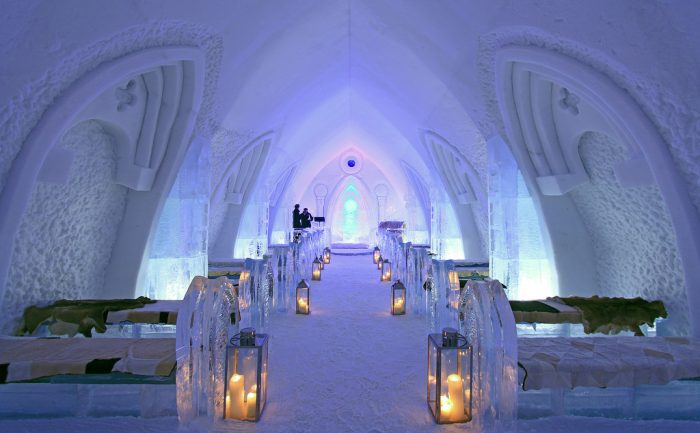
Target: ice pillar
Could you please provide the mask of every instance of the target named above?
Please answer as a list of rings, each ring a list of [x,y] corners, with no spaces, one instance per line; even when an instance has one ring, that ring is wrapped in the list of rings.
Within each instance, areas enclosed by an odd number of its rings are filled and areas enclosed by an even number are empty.
[[[137,288],[137,293],[156,299],[182,299],[189,284],[195,275],[207,275],[207,240],[210,179],[210,143],[202,138],[196,138],[188,150],[180,170],[162,210],[146,265],[145,287]]]
[[[497,279],[507,286],[506,291],[510,299],[528,299],[543,298],[557,294],[553,287],[554,275],[543,243],[539,219],[534,204],[515,160],[505,142],[497,137],[488,142],[489,177],[490,274],[492,278]]]

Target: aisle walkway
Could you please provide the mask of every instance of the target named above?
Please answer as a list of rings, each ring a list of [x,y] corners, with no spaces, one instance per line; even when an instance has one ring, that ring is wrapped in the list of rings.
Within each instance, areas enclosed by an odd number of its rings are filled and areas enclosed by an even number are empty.
[[[260,426],[260,432],[387,432],[429,431],[435,427],[425,404],[426,335],[423,318],[409,316],[391,316],[389,312],[390,283],[379,283],[379,273],[372,265],[371,256],[335,256],[323,272],[322,281],[311,283],[311,312],[310,316],[292,315],[276,317],[271,328],[271,386],[269,403]]]

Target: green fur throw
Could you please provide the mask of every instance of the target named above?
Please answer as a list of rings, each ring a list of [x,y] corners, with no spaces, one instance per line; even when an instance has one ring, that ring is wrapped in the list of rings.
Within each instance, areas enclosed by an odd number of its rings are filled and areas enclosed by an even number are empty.
[[[644,336],[639,325],[646,324],[653,327],[656,318],[666,318],[668,314],[662,301],[647,301],[639,297],[631,299],[625,298],[614,298],[593,296],[589,298],[578,297],[552,298],[581,311],[585,333],[601,332],[607,334],[616,334],[623,330],[633,331],[638,336]]]
[[[26,308],[23,315],[23,320],[17,335],[31,334],[43,323],[48,323],[50,331],[55,334],[68,334],[72,336],[79,332],[86,337],[92,337],[91,331],[93,327],[99,333],[104,333],[106,329],[106,319],[108,312],[129,309],[142,308],[144,305],[157,302],[146,297],[140,297],[136,299],[97,300],[59,300],[45,307],[31,306]]]

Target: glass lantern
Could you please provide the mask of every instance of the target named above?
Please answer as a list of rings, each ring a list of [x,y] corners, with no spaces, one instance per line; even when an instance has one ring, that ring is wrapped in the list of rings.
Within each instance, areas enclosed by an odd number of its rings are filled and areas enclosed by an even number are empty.
[[[380,279],[381,282],[391,281],[392,277],[392,266],[391,262],[387,259],[383,261]]]
[[[232,337],[226,350],[225,389],[225,396],[224,419],[231,420],[258,421],[265,407],[267,391],[268,343],[268,334],[256,334],[254,328],[245,328],[239,333]]]
[[[435,420],[438,424],[459,423],[469,422],[472,418],[472,405],[471,401],[472,389],[472,348],[468,343],[465,337],[461,335],[453,328],[443,328],[442,334],[429,334],[428,341],[428,370],[427,401]]]
[[[380,250],[376,245],[373,251],[373,263],[376,264],[379,262],[381,256],[380,251]]]
[[[391,306],[391,315],[404,315],[406,312],[406,287],[402,284],[400,280],[396,280],[398,281],[392,285],[391,291],[392,295]]]
[[[324,264],[329,264],[331,259],[331,250],[329,247],[325,247],[323,251],[323,260]]]
[[[312,281],[320,281],[321,279],[321,262],[317,259],[319,258],[315,258],[312,263]]]
[[[325,266],[324,267],[325,263],[322,256],[319,256],[318,258],[320,265],[320,269],[323,270]]]
[[[303,314],[308,315],[310,312],[310,290],[308,285],[303,278],[296,288],[296,314]]]
[[[382,270],[383,260],[382,256],[380,254],[376,263],[377,263],[377,269],[381,271]]]

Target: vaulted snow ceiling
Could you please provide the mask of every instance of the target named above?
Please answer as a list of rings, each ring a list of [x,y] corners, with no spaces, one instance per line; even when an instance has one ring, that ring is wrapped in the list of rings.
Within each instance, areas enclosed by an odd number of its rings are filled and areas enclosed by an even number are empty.
[[[224,65],[222,72],[223,94],[236,96],[222,101],[224,112],[222,128],[233,131],[251,131],[244,140],[270,130],[276,134],[263,174],[269,184],[267,189],[274,189],[274,181],[292,166],[297,167],[286,189],[286,205],[307,198],[309,208],[315,213],[314,197],[303,194],[317,183],[327,184],[328,180],[314,178],[318,171],[351,150],[380,168],[383,178],[373,183],[388,182],[397,208],[418,196],[405,173],[403,165],[411,167],[427,188],[440,185],[439,166],[434,166],[424,142],[424,131],[439,126],[441,135],[459,144],[465,157],[481,170],[482,179],[473,178],[481,192],[485,187],[485,155],[484,142],[455,93],[467,47],[459,41],[466,39],[463,6],[456,4],[435,10],[426,2],[417,2],[409,8],[397,8],[393,2],[318,2],[306,8],[284,2],[278,10],[261,17],[254,41],[240,53],[241,58]],[[231,237],[233,227],[226,228],[225,220],[231,220],[230,210],[221,211],[214,202],[213,255],[223,255],[231,248],[230,241],[220,242],[219,236]],[[478,232],[472,224],[470,237],[476,238],[467,252],[474,260],[488,257],[483,243],[485,212]],[[421,221],[415,225],[428,229],[430,214],[423,209]],[[289,223],[272,215],[271,229]],[[406,212],[395,210],[387,216],[405,220]],[[372,191],[372,179],[362,179]],[[220,145],[229,147],[231,142],[224,139]],[[421,201],[419,209],[431,205]]]
[[[62,297],[130,297],[164,285],[153,269],[169,269],[167,296],[179,297],[194,272],[206,272],[207,259],[263,255],[267,245],[285,241],[294,202],[325,216],[335,242],[366,243],[379,220],[406,220],[414,243],[431,243],[447,258],[486,259],[518,262],[518,283],[540,297],[550,281],[553,293],[572,295],[640,296],[663,299],[669,309],[669,332],[700,334],[700,143],[699,121],[700,11],[693,2],[473,0],[364,0],[190,1],[5,1],[0,11],[0,117],[0,243],[9,247],[0,256],[0,313],[9,315],[0,328],[5,330],[25,305]],[[346,206],[364,234],[340,230],[338,212]]]

